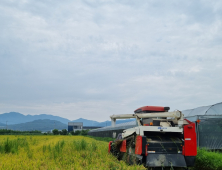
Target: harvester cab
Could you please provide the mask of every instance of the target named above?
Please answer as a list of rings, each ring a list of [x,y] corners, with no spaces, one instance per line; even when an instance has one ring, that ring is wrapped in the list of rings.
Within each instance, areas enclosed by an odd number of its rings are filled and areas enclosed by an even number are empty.
[[[124,160],[130,164],[144,164],[145,167],[152,168],[181,168],[185,168],[194,166],[195,158],[197,154],[196,132],[195,127],[195,123],[189,121],[184,119],[183,115],[180,111],[168,112],[170,108],[168,107],[146,106],[134,110],[134,114],[127,114],[113,115],[110,117],[112,121],[112,126],[115,127],[116,119],[120,119],[135,118],[137,122],[137,126],[133,128],[123,130],[123,133],[120,133],[115,141],[109,142],[109,151],[113,154],[120,160]]]

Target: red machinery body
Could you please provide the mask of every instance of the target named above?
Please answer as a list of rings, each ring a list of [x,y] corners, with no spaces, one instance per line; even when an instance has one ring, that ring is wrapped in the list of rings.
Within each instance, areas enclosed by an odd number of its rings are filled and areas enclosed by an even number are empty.
[[[155,106],[145,106],[141,107],[135,110],[134,113],[146,113],[161,112],[166,112],[171,108],[167,107]]]

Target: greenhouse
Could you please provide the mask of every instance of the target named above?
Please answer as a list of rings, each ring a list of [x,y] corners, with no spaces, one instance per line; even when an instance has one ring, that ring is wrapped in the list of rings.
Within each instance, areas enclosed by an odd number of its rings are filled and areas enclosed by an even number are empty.
[[[183,113],[185,118],[191,121],[196,122],[197,142],[198,147],[203,147],[209,149],[216,149],[214,150],[222,149],[222,103],[218,103],[213,105],[208,106],[204,106],[193,109],[185,110],[181,112]]]

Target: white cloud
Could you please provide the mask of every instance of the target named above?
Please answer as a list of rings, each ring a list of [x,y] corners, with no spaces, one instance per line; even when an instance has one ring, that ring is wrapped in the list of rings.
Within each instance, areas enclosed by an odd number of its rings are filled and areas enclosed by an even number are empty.
[[[38,114],[45,113],[59,115],[71,119],[76,119],[80,117],[91,119],[108,120],[110,114],[122,112],[130,112],[143,105],[168,105],[175,109],[184,109],[221,102],[221,93],[220,88],[222,84],[219,74],[222,70],[221,64],[222,60],[221,54],[222,36],[221,12],[222,4],[217,1],[188,1],[184,2],[172,1],[165,2],[161,1],[104,1],[100,0],[92,1],[5,1],[0,1],[0,20],[2,24],[0,28],[0,81],[0,112],[19,111],[25,114]],[[91,115],[96,112],[97,117]]]

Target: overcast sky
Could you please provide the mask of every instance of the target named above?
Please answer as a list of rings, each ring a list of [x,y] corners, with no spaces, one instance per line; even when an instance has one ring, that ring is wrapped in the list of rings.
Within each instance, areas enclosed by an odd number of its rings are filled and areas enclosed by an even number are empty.
[[[172,0],[149,0],[142,0],[138,1],[132,0],[47,0],[0,0],[0,114],[15,111],[26,115],[43,114],[50,114],[63,117],[71,120],[82,118],[100,121],[109,120],[109,116],[113,114],[126,114],[131,113],[139,107],[147,105],[156,106],[170,106],[172,111],[176,109],[183,110],[222,102],[222,1],[205,0],[199,1],[188,0],[184,1]]]

